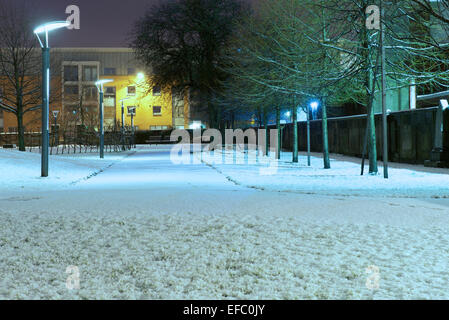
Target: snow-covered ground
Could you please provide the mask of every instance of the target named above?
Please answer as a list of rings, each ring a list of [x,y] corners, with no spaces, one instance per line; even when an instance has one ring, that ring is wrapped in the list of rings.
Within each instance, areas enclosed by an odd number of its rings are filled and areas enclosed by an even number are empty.
[[[307,166],[306,154],[301,153],[299,163],[292,163],[292,152],[282,152],[280,161],[265,157],[258,158],[255,151],[237,152],[228,149],[222,156],[221,151],[217,152],[218,156],[213,154],[196,154],[204,162],[217,170],[239,185],[266,190],[311,194],[351,196],[419,197],[449,198],[449,169],[426,168],[422,166],[398,164],[393,163],[389,169],[389,180],[383,178],[383,164],[379,161],[379,175],[373,176],[368,174],[368,160],[365,161],[365,175],[361,177],[361,160],[354,158],[337,155],[331,155],[331,170],[324,170],[321,154],[314,153],[311,159],[311,167]],[[253,165],[243,165],[249,162]]]
[[[16,150],[4,149],[0,149],[0,189],[11,190],[19,189],[36,190],[64,188],[77,181],[99,173],[117,162],[134,153],[134,151],[129,151],[121,153],[106,153],[106,159],[100,159],[98,154],[90,153],[55,155],[49,157],[49,177],[45,178],[41,178],[41,155],[37,153],[27,152],[21,152]]]
[[[392,188],[381,177],[359,176],[359,166],[349,158],[333,156],[332,171],[324,170],[317,154],[308,169],[303,155],[299,164],[288,164],[289,154],[283,154],[283,160],[276,163],[277,173],[260,175],[260,169],[268,164],[172,164],[168,147],[139,146],[134,152],[107,155],[103,161],[92,155],[51,156],[50,179],[39,178],[40,168],[39,155],[0,150],[0,299],[13,299],[256,299],[449,299],[449,221],[448,176],[446,170],[430,170],[417,166],[390,169]],[[66,284],[68,266],[78,266],[80,273],[80,290],[68,290]],[[371,289],[376,275],[366,271],[371,266],[371,270],[379,270],[379,289]]]

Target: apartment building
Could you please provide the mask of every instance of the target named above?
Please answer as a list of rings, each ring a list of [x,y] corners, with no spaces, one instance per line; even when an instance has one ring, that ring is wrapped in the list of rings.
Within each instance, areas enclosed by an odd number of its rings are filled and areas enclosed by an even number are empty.
[[[58,126],[63,125],[83,125],[91,129],[98,130],[99,120],[99,93],[95,83],[98,79],[111,79],[112,81],[104,86],[104,120],[106,130],[111,127],[121,125],[123,106],[125,125],[130,126],[133,118],[136,130],[159,130],[175,128],[188,128],[191,124],[189,117],[190,112],[188,94],[180,91],[176,88],[163,88],[151,84],[151,77],[134,57],[133,49],[123,48],[59,48],[51,50],[52,68],[52,86],[61,86],[52,92],[61,92],[50,104],[50,123],[56,121]],[[16,117],[12,114],[0,111],[0,132],[14,132],[17,128]],[[24,121],[27,131],[40,131],[40,109],[26,114]],[[59,111],[55,120],[52,111]]]

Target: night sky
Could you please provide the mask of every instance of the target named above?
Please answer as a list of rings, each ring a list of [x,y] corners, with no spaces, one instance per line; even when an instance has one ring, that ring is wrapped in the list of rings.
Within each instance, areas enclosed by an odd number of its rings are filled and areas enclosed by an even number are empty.
[[[136,19],[140,17],[154,4],[165,0],[5,0],[16,5],[25,5],[30,10],[36,25],[46,21],[59,20],[66,20],[68,15],[65,12],[66,7],[70,5],[76,5],[80,8],[81,24],[81,30],[60,30],[52,34],[50,43],[52,47],[127,47],[129,42],[129,33]]]

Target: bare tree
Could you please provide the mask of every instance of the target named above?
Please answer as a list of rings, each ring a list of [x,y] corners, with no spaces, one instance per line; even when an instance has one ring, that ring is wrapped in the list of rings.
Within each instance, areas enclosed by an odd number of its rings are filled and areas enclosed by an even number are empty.
[[[137,57],[151,70],[154,75],[152,79],[153,84],[164,87],[176,86],[183,88],[189,88],[200,93],[209,113],[211,126],[216,125],[219,112],[211,99],[220,87],[220,81],[227,76],[221,67],[223,60],[224,45],[234,29],[234,21],[240,17],[245,11],[243,2],[239,0],[170,0],[152,8],[145,16],[136,23],[133,35],[132,47],[136,50]]]
[[[26,115],[39,117],[32,112],[41,109],[41,55],[40,51],[36,46],[36,40],[31,23],[31,16],[25,5],[21,6],[15,6],[8,4],[4,0],[0,0],[0,84],[3,89],[0,98],[0,109],[15,115],[17,119],[17,123],[19,146],[19,151],[25,151],[25,146],[24,135],[25,125],[24,120]],[[51,92],[51,99],[50,103],[56,99],[60,94],[58,89]],[[52,88],[59,88],[56,80]],[[55,65],[54,60],[51,64]]]

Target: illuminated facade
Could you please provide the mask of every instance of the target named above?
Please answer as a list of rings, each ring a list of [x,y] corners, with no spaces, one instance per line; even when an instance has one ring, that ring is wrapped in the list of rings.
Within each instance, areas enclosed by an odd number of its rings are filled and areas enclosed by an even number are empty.
[[[89,128],[98,129],[99,99],[99,93],[94,83],[99,79],[110,79],[114,81],[105,85],[104,94],[105,129],[122,124],[122,104],[123,102],[125,126],[130,126],[132,113],[136,130],[160,130],[176,128],[188,128],[190,124],[189,119],[189,105],[188,94],[177,94],[176,88],[161,88],[157,86],[151,86],[151,74],[146,74],[143,67],[135,60],[132,49],[124,48],[61,48],[52,50],[53,65],[60,66],[60,70],[54,70],[52,77],[52,92],[58,92],[58,97],[53,97],[50,107],[50,122],[55,123],[51,111],[60,110],[57,121],[59,126],[83,125]],[[17,132],[17,121],[15,116],[3,111],[0,115],[0,132]],[[25,131],[40,131],[40,110],[26,114],[24,119]]]

